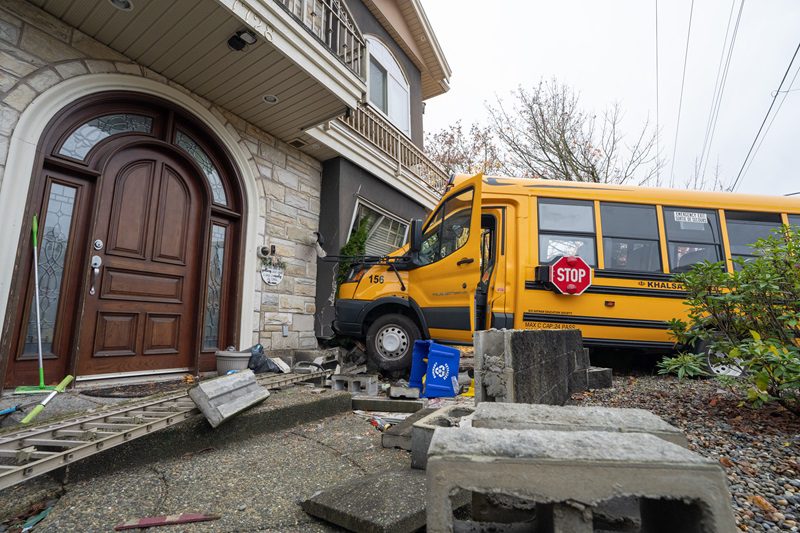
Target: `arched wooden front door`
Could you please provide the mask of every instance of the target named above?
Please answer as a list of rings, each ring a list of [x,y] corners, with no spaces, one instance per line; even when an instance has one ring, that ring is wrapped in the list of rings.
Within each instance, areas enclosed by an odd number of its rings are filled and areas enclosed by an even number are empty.
[[[214,368],[213,351],[235,343],[241,234],[239,226],[244,205],[235,171],[225,153],[203,127],[162,101],[117,92],[77,103],[54,119],[41,143],[42,157],[29,202],[29,222],[34,213],[40,215],[40,297],[46,381],[57,381],[67,373],[87,378]],[[14,309],[14,335],[3,347],[7,354],[5,386],[37,383],[37,351],[30,235],[30,223],[20,239]]]

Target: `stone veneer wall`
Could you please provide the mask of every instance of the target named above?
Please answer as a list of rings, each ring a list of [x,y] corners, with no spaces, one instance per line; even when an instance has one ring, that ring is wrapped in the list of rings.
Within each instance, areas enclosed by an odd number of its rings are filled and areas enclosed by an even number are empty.
[[[248,198],[249,209],[259,209],[258,242],[275,246],[287,265],[285,278],[278,286],[268,286],[261,281],[259,272],[245,273],[256,277],[256,290],[251,299],[246,293],[242,303],[255,312],[252,339],[241,338],[243,344],[261,342],[267,348],[278,349],[317,348],[314,325],[317,262],[314,247],[306,244],[308,236],[318,229],[320,205],[321,163],[232,114],[149,69],[136,64],[124,56],[23,0],[3,0],[0,4],[0,188],[8,155],[9,142],[21,113],[40,94],[64,80],[94,73],[116,73],[149,78],[177,89],[209,109],[235,139],[246,156],[258,183],[259,198]],[[282,337],[282,324],[289,325],[289,337]]]

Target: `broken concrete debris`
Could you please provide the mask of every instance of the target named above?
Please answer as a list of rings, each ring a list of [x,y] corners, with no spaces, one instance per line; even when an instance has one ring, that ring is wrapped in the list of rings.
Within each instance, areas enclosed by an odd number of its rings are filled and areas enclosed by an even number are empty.
[[[523,429],[565,431],[601,431],[627,433],[648,433],[683,447],[688,447],[688,441],[681,431],[649,411],[641,409],[596,407],[560,406],[532,404],[482,403],[477,405],[471,419],[472,427],[495,429]]]
[[[389,387],[388,394],[389,398],[400,399],[420,399],[420,389],[413,387],[393,385]]]
[[[407,400],[389,399],[380,397],[354,396],[352,399],[352,409],[355,410],[406,413],[413,413],[418,411],[424,407],[423,400]]]
[[[470,406],[451,405],[440,408],[419,420],[413,424],[411,434],[411,467],[415,469],[426,469],[429,445],[436,429],[446,427],[460,427],[463,420],[474,412],[474,408]]]
[[[403,421],[394,425],[384,432],[381,441],[382,447],[387,448],[398,448],[410,451],[412,450],[412,431],[413,425],[421,419],[434,412],[436,408],[423,408],[409,416]]]
[[[580,330],[493,330],[475,332],[475,403],[486,402],[535,403],[542,404],[563,405],[571,394],[591,388],[589,356],[583,345]],[[591,372],[592,383],[597,385],[604,384],[607,375],[610,384],[610,369],[605,369],[601,372]]]
[[[432,533],[453,531],[453,508],[449,496],[462,490],[493,494],[504,493],[534,501],[537,506],[537,521],[549,522],[548,532],[593,532],[592,507],[603,501],[622,496],[640,497],[642,531],[701,531],[720,533],[734,531],[735,525],[724,472],[716,462],[693,453],[686,449],[649,434],[588,431],[499,430],[483,428],[437,428],[430,445],[427,467],[428,494],[427,531]],[[652,529],[654,523],[661,523],[658,529]]]
[[[267,389],[258,384],[252,371],[250,369],[202,382],[188,391],[188,395],[192,399],[214,429],[230,418],[269,397],[270,393]]]
[[[424,472],[407,469],[376,473],[354,479],[316,494],[300,503],[305,512],[351,531],[362,533],[410,533],[424,527],[426,520],[426,480]],[[460,507],[469,502],[463,495],[454,502],[453,507]]]

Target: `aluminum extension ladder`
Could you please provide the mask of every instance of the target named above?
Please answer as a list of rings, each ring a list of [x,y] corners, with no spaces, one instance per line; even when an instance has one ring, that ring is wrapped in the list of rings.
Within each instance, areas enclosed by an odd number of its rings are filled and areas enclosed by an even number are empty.
[[[165,428],[179,424],[199,413],[186,391],[133,401],[95,413],[28,428],[0,435],[0,490],[68,465],[85,458]],[[301,374],[274,374],[256,377],[259,384],[269,389],[300,382],[326,378],[333,373],[329,369]]]

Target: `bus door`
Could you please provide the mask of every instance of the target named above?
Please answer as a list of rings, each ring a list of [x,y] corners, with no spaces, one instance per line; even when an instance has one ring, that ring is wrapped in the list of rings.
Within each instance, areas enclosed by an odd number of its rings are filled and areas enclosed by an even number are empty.
[[[506,293],[505,281],[506,277],[506,254],[505,249],[506,207],[491,207],[483,206],[481,220],[481,267],[480,278],[476,292],[476,320],[475,331],[493,328],[513,328],[513,315],[507,314],[505,309]]]
[[[480,259],[481,225],[480,197],[482,174],[478,174],[451,190],[424,227],[420,250],[416,262],[418,266],[409,272],[410,295],[420,308],[432,339],[456,343],[471,343],[473,327],[475,322],[474,309],[475,292],[479,282],[481,263]]]

